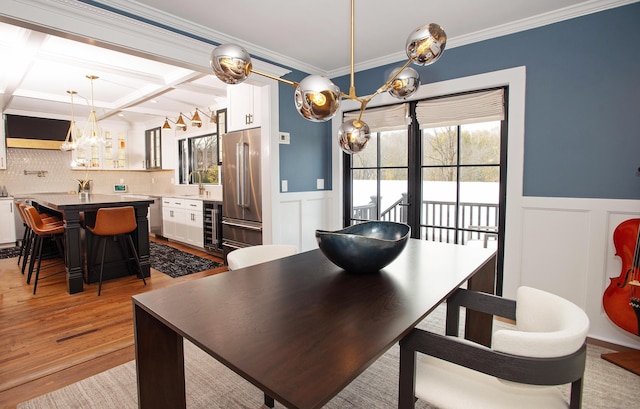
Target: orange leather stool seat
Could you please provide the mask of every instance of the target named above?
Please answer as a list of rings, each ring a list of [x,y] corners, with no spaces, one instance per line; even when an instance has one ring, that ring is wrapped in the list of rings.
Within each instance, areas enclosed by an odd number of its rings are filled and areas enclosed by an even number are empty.
[[[125,238],[134,257],[138,268],[138,275],[146,286],[146,281],[143,275],[142,270],[137,252],[130,234],[137,229],[137,225],[135,215],[135,209],[131,206],[123,206],[125,207],[105,208],[98,209],[94,226],[86,226],[86,229],[95,235],[100,237],[102,246],[101,265],[99,279],[98,295],[100,296],[103,277],[104,267],[104,261],[107,239],[111,238],[115,241],[118,237]]]

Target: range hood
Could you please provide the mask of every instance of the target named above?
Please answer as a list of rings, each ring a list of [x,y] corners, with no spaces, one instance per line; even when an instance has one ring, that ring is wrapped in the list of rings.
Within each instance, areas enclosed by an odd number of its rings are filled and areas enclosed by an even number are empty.
[[[66,135],[70,125],[70,121],[54,119],[4,114],[5,127],[6,145],[9,148],[22,148],[59,150],[62,142],[64,142]]]

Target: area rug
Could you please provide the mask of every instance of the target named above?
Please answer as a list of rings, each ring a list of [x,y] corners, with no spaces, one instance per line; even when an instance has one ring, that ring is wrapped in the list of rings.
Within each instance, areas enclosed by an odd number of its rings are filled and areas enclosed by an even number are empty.
[[[192,344],[185,340],[185,376],[187,407],[191,409],[234,409],[238,408],[263,409],[263,395],[261,391]],[[133,409],[137,407],[136,372],[134,360],[114,368],[18,405],[16,409],[66,408]],[[637,375],[616,366],[600,358],[600,354],[611,351],[598,346],[588,345],[582,409],[625,409],[636,407],[640,397],[640,388],[628,386],[638,384]],[[335,397],[325,405],[324,409],[347,409],[351,408],[384,409],[397,407],[399,348],[396,344]],[[418,326],[442,333],[443,326],[443,310],[439,307]],[[435,409],[421,401],[417,401],[415,409]],[[568,398],[568,387],[562,387],[563,394]],[[276,409],[282,409],[283,405],[276,402]]]
[[[20,253],[20,247],[10,247],[8,248],[4,248],[0,249],[0,259],[4,259],[9,258],[18,257]]]
[[[174,278],[198,272],[216,268],[222,266],[222,264],[173,248],[173,247],[152,241],[150,244],[150,263],[152,268],[170,276]]]

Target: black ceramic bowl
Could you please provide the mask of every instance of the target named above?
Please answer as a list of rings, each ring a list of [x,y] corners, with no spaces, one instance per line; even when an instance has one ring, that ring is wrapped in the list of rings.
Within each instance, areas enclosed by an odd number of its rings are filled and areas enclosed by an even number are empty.
[[[410,226],[403,223],[380,221],[369,221],[350,226],[338,231],[332,231],[316,230],[316,237],[319,247],[326,257],[335,264],[350,272],[362,273],[378,271],[389,264],[403,251],[410,236]]]

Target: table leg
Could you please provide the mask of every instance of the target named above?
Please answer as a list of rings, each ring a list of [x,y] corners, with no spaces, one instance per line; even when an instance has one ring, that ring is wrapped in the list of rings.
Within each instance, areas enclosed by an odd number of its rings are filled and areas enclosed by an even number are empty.
[[[465,319],[465,338],[488,347],[491,347],[491,340],[493,317],[492,315],[475,311],[467,310],[467,315]],[[495,294],[496,266],[496,254],[468,281],[468,289],[474,291],[478,291],[490,294]]]
[[[136,304],[134,300],[135,355],[136,359],[138,398],[138,407],[150,409],[179,409],[186,408],[183,338]]]
[[[81,233],[80,212],[70,210],[65,212],[63,220],[65,229],[64,235],[65,239],[65,261],[67,276],[67,287],[70,294],[78,293],[83,291],[83,271]]]
[[[415,382],[416,360],[416,352],[410,348],[405,347],[402,339],[400,342],[400,365],[399,369],[400,373],[399,378],[399,396],[398,409],[411,409],[415,408]]]

